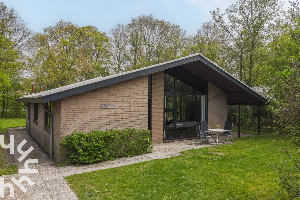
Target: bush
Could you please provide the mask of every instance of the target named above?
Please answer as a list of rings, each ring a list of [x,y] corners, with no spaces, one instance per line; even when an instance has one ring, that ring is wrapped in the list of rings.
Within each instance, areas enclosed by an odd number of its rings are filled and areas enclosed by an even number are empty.
[[[284,160],[276,166],[279,172],[279,183],[282,189],[288,192],[289,198],[292,199],[300,197],[300,158],[299,154],[298,154],[291,156],[289,152],[286,149],[286,151],[288,158]]]
[[[87,164],[106,161],[111,160],[122,157],[128,157],[142,154],[147,153],[151,150],[152,146],[151,136],[151,132],[147,130],[138,130],[134,129],[116,130],[113,129],[108,131],[100,131],[96,130],[89,133],[75,132],[63,138],[60,143],[61,149],[65,149],[67,153],[67,163],[72,164]]]

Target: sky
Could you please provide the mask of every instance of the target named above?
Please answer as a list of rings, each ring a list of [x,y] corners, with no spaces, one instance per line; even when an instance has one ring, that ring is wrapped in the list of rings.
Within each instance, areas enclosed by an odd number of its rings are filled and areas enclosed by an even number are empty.
[[[196,34],[202,23],[212,20],[210,12],[218,8],[222,11],[235,2],[235,0],[1,0],[7,7],[15,9],[28,26],[31,29],[35,32],[43,32],[44,28],[54,25],[61,20],[65,21],[69,21],[80,26],[85,26],[92,25],[98,28],[99,31],[107,33],[118,24],[129,24],[131,19],[137,17],[143,14],[146,15],[153,14],[154,17],[160,20],[164,20],[180,26],[182,29],[186,30],[188,35]]]

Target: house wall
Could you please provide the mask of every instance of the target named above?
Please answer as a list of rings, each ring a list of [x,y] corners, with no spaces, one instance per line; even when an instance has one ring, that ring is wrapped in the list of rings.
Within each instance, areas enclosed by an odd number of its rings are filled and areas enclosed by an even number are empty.
[[[29,104],[30,110],[30,118],[28,121],[29,124],[30,122],[30,132],[31,136],[35,138],[35,139],[45,150],[49,155],[50,151],[50,131],[44,128],[44,118],[45,112],[43,108],[42,109],[42,104],[38,104],[38,119],[37,121],[33,121],[34,119],[34,104],[32,103]]]
[[[60,128],[59,126],[61,136],[69,135],[75,131],[89,132],[93,130],[120,129],[119,130],[127,128],[148,129],[148,76],[145,76],[109,86],[73,96],[60,100],[61,105]],[[107,104],[109,103],[116,104],[118,108],[109,109],[105,108],[101,108],[101,104]]]
[[[225,122],[227,119],[228,114],[227,99],[227,95],[221,90],[215,86],[209,83],[208,86],[208,128],[216,128],[216,125],[220,125],[222,129],[223,127],[224,129]]]
[[[61,160],[61,159],[65,161],[67,159],[65,158],[61,158],[60,151],[60,147],[59,143],[61,138],[60,134],[61,116],[61,101],[59,100],[57,101],[52,102],[53,110],[52,109],[53,117],[53,158],[58,162],[62,161]]]
[[[33,121],[34,117],[34,105],[35,104],[31,103],[29,104],[30,110],[30,119],[29,116],[28,108],[27,107],[26,118],[26,126],[27,132],[29,129],[29,122],[30,124],[30,131],[29,131],[31,135],[43,148],[49,155],[50,153],[50,136],[51,136],[49,128],[45,128],[45,111],[42,107],[43,104],[38,104],[38,121]],[[57,133],[53,135],[53,157],[55,160],[59,160],[60,156],[59,147],[60,136],[59,138],[60,124],[60,101],[57,101],[53,102],[53,111],[52,109],[53,117],[53,133]]]
[[[163,124],[164,104],[164,72],[159,72],[152,75],[152,142],[155,143],[162,143],[163,141],[163,133],[164,129]]]
[[[120,129],[130,128],[143,129],[148,129],[148,76],[145,76],[95,90],[73,96],[53,102],[53,155],[55,160],[59,162],[65,159],[60,157],[60,149],[59,145],[60,139],[66,135],[69,135],[75,131],[89,132],[93,130]],[[152,143],[163,143],[164,87],[164,72],[159,72],[152,75]],[[227,118],[227,95],[221,90],[209,83],[208,86],[208,124],[209,128],[214,128],[218,123],[223,127]],[[33,122],[34,112],[34,104],[29,104],[30,108],[30,120],[31,134],[46,151],[50,154],[50,132],[44,128],[44,110],[39,103],[39,113],[38,122]],[[101,108],[101,104],[109,104],[115,104],[118,108]]]

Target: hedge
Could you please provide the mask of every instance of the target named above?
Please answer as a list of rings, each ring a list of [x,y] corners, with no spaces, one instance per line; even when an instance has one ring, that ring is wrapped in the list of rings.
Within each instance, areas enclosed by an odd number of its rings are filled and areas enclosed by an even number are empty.
[[[129,129],[130,128],[122,130],[115,130],[101,131],[97,130],[87,133],[79,132],[75,132],[70,135],[66,136],[60,141],[61,153],[63,149],[67,154],[67,164],[88,164],[110,160],[122,157],[129,157],[142,154],[149,153],[152,147],[151,135],[151,131],[147,130],[143,130]]]

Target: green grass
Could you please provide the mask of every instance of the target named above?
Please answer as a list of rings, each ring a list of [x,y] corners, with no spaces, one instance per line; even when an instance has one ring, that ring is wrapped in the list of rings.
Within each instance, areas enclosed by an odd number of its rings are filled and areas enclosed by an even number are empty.
[[[1,175],[12,174],[17,173],[17,166],[13,163],[10,162],[5,149],[3,149],[0,145],[0,177]],[[24,118],[0,118],[0,134],[3,134],[8,131],[9,128],[18,127],[22,127],[26,126],[26,119]],[[5,138],[5,142],[8,143],[8,138]]]
[[[278,173],[274,166],[278,162],[286,158],[284,149],[294,151],[295,147],[288,139],[277,135],[267,134],[236,139],[234,143],[230,145],[222,145],[218,146],[186,151],[182,156],[165,159],[149,161],[132,165],[86,173],[78,175],[73,175],[66,178],[71,188],[77,195],[81,199],[224,199],[287,199],[286,192],[280,192],[280,187],[278,183]]]
[[[9,128],[20,127],[25,127],[26,125],[26,119],[24,118],[0,118],[0,134],[8,131]]]

